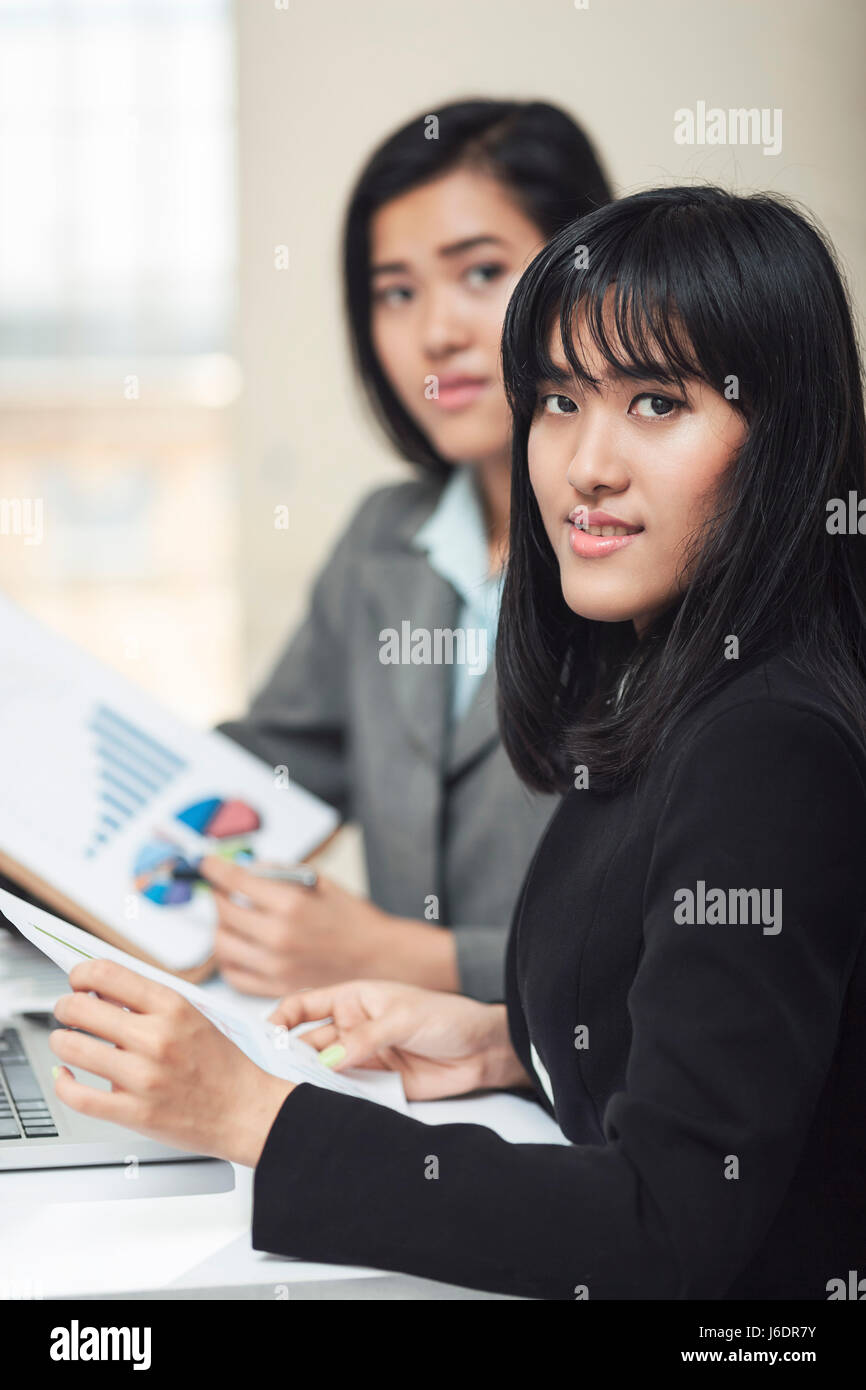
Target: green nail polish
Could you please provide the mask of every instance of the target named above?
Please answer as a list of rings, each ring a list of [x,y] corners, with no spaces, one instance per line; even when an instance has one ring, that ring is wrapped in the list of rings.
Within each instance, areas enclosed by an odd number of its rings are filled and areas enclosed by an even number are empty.
[[[61,1068],[60,1065],[54,1065],[52,1068],[52,1078],[56,1079],[60,1073]]]
[[[319,1059],[324,1066],[331,1068],[334,1066],[346,1056],[346,1050],[344,1046],[340,1044],[334,1044],[323,1050],[319,1055]]]

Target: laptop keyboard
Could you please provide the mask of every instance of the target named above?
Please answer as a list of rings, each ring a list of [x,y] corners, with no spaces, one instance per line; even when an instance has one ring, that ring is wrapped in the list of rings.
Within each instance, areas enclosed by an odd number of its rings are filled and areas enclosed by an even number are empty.
[[[11,1139],[56,1137],[58,1132],[36,1076],[25,1053],[18,1030],[8,1027],[0,1030],[0,1105],[0,1141]]]

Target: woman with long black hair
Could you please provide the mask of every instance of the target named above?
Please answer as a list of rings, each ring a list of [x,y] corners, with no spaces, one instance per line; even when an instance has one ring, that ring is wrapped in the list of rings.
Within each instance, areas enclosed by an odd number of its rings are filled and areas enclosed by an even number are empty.
[[[52,1035],[57,1055],[112,1079],[113,1094],[92,1092],[61,1071],[59,1099],[180,1145],[255,1165],[254,1246],[278,1253],[392,1269],[479,1288],[540,1298],[826,1298],[866,1253],[866,1111],[861,1100],[866,1048],[866,559],[861,535],[826,525],[837,500],[864,493],[864,419],[860,367],[846,294],[828,246],[801,213],[777,198],[675,187],[626,198],[567,227],[532,263],[509,305],[504,338],[505,375],[515,419],[511,546],[497,654],[503,736],[514,765],[528,784],[564,795],[527,873],[511,928],[505,1007],[400,985],[361,981],[287,997],[276,1015],[286,1025],[329,1018],[308,1036],[336,1065],[398,1068],[410,1099],[526,1085],[555,1116],[571,1146],[510,1145],[479,1125],[428,1126],[365,1101],[267,1077],[174,994],[103,961],[77,967],[57,1017],[120,1044],[117,1050],[76,1032]],[[132,1013],[86,996],[89,988],[130,1006]]]
[[[522,787],[501,745],[496,718],[494,654],[510,495],[511,421],[500,372],[499,351],[506,302],[527,264],[548,239],[574,218],[609,200],[610,191],[589,139],[569,115],[546,102],[481,99],[451,102],[391,133],[365,163],[349,199],[343,239],[343,283],[349,333],[357,375],[379,424],[415,476],[372,492],[352,516],[317,575],[307,614],[246,713],[220,730],[333,805],[362,830],[370,897],[358,896],[321,874],[315,889],[268,881],[214,855],[201,865],[214,890],[219,917],[214,953],[225,981],[242,991],[275,998],[293,989],[365,976],[392,978],[488,999],[502,998],[507,927],[523,874],[555,802]],[[340,467],[328,466],[337,506]],[[496,874],[478,873],[478,863],[497,860]]]

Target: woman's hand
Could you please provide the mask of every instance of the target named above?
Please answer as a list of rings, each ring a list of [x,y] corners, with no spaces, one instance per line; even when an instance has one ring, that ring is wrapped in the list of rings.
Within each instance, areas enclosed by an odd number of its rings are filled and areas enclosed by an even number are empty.
[[[60,998],[53,1013],[60,1022],[98,1036],[62,1029],[51,1032],[50,1047],[62,1061],[108,1079],[113,1086],[110,1092],[80,1083],[66,1067],[58,1069],[54,1090],[61,1101],[80,1113],[120,1124],[180,1149],[209,1155],[252,1166],[257,1163],[273,1121],[294,1085],[262,1071],[180,994],[107,959],[96,959],[76,965],[68,977],[75,993]]]
[[[321,875],[315,888],[259,878],[238,864],[209,855],[200,862],[200,871],[213,888],[219,919],[214,952],[224,980],[241,992],[273,997],[306,987],[324,985],[360,977],[387,977],[445,990],[457,988],[456,953],[452,933],[439,927],[392,916]],[[250,901],[248,906],[232,900],[231,894],[244,894]]]
[[[270,1020],[291,1029],[301,1023],[327,1019],[332,1020],[302,1034],[304,1041],[320,1050],[326,1063],[337,1069],[364,1067],[399,1071],[409,1100],[428,1100],[463,1094],[480,1089],[532,1085],[511,1047],[504,1005],[488,1005],[460,996],[390,982],[358,980],[330,988],[304,991],[282,999]]]

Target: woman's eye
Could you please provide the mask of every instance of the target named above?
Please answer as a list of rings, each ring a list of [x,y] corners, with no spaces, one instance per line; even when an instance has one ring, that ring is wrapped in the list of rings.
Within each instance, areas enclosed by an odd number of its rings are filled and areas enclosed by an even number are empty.
[[[675,412],[682,403],[664,396],[646,393],[636,398],[632,403],[631,409],[641,418],[648,419],[656,419],[663,418]]]
[[[493,282],[505,273],[505,266],[498,263],[486,263],[473,267],[466,271],[465,277],[470,286],[475,288],[482,287]]]
[[[414,292],[410,288],[403,286],[388,286],[373,291],[373,303],[394,306],[409,302]]]
[[[559,394],[548,394],[541,397],[540,404],[546,413],[557,415],[571,414],[577,412],[578,407],[569,397]]]

